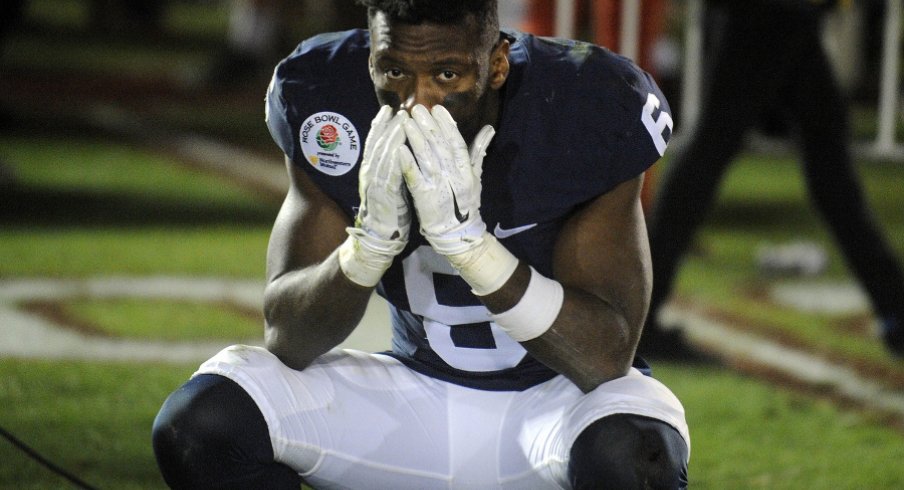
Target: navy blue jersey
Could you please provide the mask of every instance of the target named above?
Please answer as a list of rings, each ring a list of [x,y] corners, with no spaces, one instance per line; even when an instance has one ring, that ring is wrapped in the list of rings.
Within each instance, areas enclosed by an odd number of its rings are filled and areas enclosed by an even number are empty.
[[[629,60],[592,44],[538,37],[516,32],[505,32],[511,41],[509,77],[502,89],[501,121],[483,164],[481,214],[488,227],[513,254],[550,278],[554,244],[564,222],[584,204],[643,172],[661,156],[671,135],[672,123],[667,102],[652,79]],[[467,386],[497,390],[524,389],[554,376],[555,372],[538,362],[489,319],[489,312],[445,259],[432,250],[413,223],[410,241],[383,277],[376,291],[389,302],[393,329],[392,354],[419,372]],[[316,36],[306,41],[277,66],[267,96],[267,122],[274,139],[287,156],[352,219],[359,203],[357,173],[370,125],[379,108],[368,71],[369,35],[364,29]]]

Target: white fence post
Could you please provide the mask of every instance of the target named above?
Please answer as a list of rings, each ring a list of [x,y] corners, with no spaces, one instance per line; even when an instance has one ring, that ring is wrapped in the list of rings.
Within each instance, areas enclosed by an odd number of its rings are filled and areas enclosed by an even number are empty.
[[[640,61],[638,57],[639,53],[641,17],[641,0],[622,0],[621,11],[621,25],[619,43],[619,48],[620,54],[633,60],[636,62]]]
[[[575,5],[574,0],[556,0],[555,17],[555,36],[560,38],[573,39],[574,35]]]
[[[878,107],[878,132],[875,147],[876,152],[880,154],[889,154],[894,152],[896,144],[895,139],[895,133],[898,110],[899,73],[900,57],[899,43],[901,28],[902,0],[887,0],[884,31],[882,70]]]
[[[699,108],[702,77],[703,35],[703,16],[704,12],[702,0],[688,0],[685,22],[685,48],[681,102],[682,120],[682,126],[685,133],[693,128],[698,116]]]

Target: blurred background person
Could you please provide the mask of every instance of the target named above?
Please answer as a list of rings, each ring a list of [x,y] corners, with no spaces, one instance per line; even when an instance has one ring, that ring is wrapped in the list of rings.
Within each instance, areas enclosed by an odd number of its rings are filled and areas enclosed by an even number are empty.
[[[680,330],[665,330],[657,321],[658,312],[670,295],[679,266],[714,199],[725,172],[741,148],[744,136],[766,119],[777,115],[790,132],[798,149],[811,202],[828,225],[850,269],[866,291],[881,325],[882,338],[890,351],[898,356],[904,355],[904,275],[898,261],[872,217],[851,159],[848,108],[820,40],[821,13],[837,4],[833,1],[789,0],[707,0],[705,27],[708,46],[706,74],[698,120],[685,144],[678,147],[661,177],[648,226],[653,261],[654,285],[649,317],[637,352],[648,357],[688,357],[693,355]]]
[[[10,32],[20,24],[23,16],[25,4],[25,0],[4,0],[0,5],[0,57],[3,57],[6,47],[6,41]],[[0,187],[10,184],[14,181],[14,175],[9,165],[5,163],[2,156],[0,156]],[[0,107],[0,131],[5,131],[9,121],[10,117],[4,108]]]
[[[90,7],[90,15],[92,26],[95,31],[108,34],[127,34],[131,35],[154,34],[159,34],[162,26],[167,2],[160,0],[91,0]]]
[[[294,2],[287,0],[232,0],[224,48],[216,60],[205,82],[210,85],[232,85],[260,76],[268,76],[275,62],[288,54],[288,50],[295,46],[297,40],[290,27],[300,24],[298,15],[317,20],[317,32],[328,32],[366,27],[366,11],[353,0],[332,0],[328,2],[313,0]],[[303,33],[300,38],[308,37],[311,33]]]
[[[4,41],[11,30],[20,23],[24,12],[25,0],[4,0],[0,5],[0,46],[5,45]]]

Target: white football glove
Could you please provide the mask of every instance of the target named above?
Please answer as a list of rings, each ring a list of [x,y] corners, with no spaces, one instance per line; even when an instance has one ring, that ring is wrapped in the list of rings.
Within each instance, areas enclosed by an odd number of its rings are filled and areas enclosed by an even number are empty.
[[[472,161],[465,141],[459,133],[456,124],[446,109],[441,106],[434,106],[432,115],[424,106],[418,105],[411,111],[412,117],[405,124],[405,131],[414,156],[404,146],[399,153],[400,164],[418,214],[422,233],[438,253],[445,255],[460,253],[472,247],[481,239],[486,227],[479,213],[480,201],[482,162],[486,147],[494,132],[491,126],[485,126],[475,140],[475,148],[482,146]]]
[[[354,226],[346,229],[350,237],[339,248],[339,261],[341,270],[351,281],[366,287],[374,287],[392,263],[394,257],[403,250],[408,240],[411,219],[401,171],[395,159],[396,151],[405,141],[404,123],[410,117],[402,110],[393,117],[390,106],[383,106],[373,121],[365,144],[363,160],[359,172],[359,192],[360,202]]]
[[[482,128],[474,140],[470,152],[452,117],[443,106],[433,106],[432,114],[421,104],[411,110],[411,118],[403,124],[411,150],[402,145],[398,150],[399,163],[420,220],[421,232],[436,252],[446,256],[478,295],[486,295],[500,288],[514,271],[518,263],[517,259],[490,234],[486,232],[486,226],[480,214],[480,204],[482,165],[486,150],[494,134],[494,129],[488,125]]]

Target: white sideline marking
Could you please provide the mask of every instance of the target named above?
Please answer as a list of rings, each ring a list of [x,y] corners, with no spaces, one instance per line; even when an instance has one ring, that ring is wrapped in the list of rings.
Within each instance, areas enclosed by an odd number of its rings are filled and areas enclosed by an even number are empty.
[[[252,308],[260,308],[264,286],[261,282],[210,278],[155,277],[141,278],[109,277],[99,278],[54,280],[48,279],[0,280],[0,355],[11,357],[183,363],[201,363],[230,342],[169,342],[126,339],[88,335],[53,323],[17,308],[17,303],[33,300],[64,300],[68,298],[118,298],[129,297],[210,301],[226,301]],[[839,394],[866,405],[904,416],[904,395],[858,375],[855,371],[810,354],[783,346],[754,335],[734,329],[697,313],[669,305],[662,313],[663,324],[683,324],[691,341],[716,351],[729,358],[744,359],[769,367],[808,384],[831,387]],[[385,302],[374,295],[360,325],[341,347],[372,351],[389,349],[389,319]]]
[[[856,371],[802,351],[771,342],[761,337],[733,329],[697,313],[669,305],[661,312],[662,323],[668,325],[681,324],[692,342],[713,350],[728,358],[745,359],[761,365],[767,366],[793,378],[811,385],[830,387],[839,394],[868,406],[874,407],[904,416],[904,393],[898,392],[867,378],[861,377]]]
[[[790,307],[800,311],[814,313],[825,313],[839,315],[865,313],[870,313],[869,299],[867,295],[859,285],[851,282],[836,283],[804,281],[788,281],[777,284],[770,289],[770,299],[778,304]]]
[[[289,187],[289,179],[284,166],[281,162],[261,157],[254,153],[240,148],[198,135],[193,135],[176,138],[170,142],[179,155],[191,160],[204,167],[237,178],[242,182],[255,183],[264,187],[275,194],[281,196],[285,195]],[[233,162],[241,162],[240,166]]]
[[[170,362],[175,363],[202,362],[231,343],[227,341],[213,342],[174,342],[150,341],[88,335],[54,323],[18,308],[17,303],[34,300],[63,300],[69,298],[126,298],[131,297],[219,302],[224,301],[255,309],[261,308],[263,293],[263,283],[255,281],[227,280],[208,278],[153,277],[142,278],[111,277],[67,280],[40,279],[0,280],[0,355],[29,358],[104,360],[122,361],[129,360]],[[388,311],[383,299],[373,296],[360,325],[340,347],[372,351],[386,350],[390,348]]]
[[[110,104],[99,103],[93,105],[83,115],[87,122],[111,132],[153,141],[149,146],[157,149],[161,143],[191,163],[216,172],[236,178],[240,182],[261,186],[280,197],[284,196],[289,187],[289,180],[282,158],[276,158],[279,153],[278,149],[272,153],[273,157],[266,157],[238,146],[220,141],[198,134],[170,134],[150,124],[146,124],[143,119],[130,111]]]
[[[149,341],[140,341],[90,336],[66,329],[38,317],[4,305],[0,307],[0,325],[4,325],[0,332],[0,353],[5,356],[28,358],[83,359],[117,361],[158,361],[176,363],[196,361],[200,358],[210,357],[226,345],[219,343],[172,343]]]

